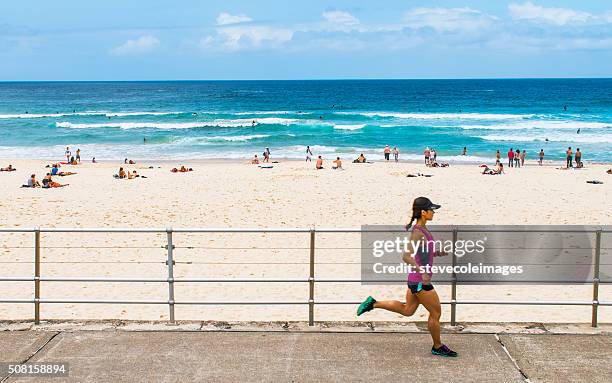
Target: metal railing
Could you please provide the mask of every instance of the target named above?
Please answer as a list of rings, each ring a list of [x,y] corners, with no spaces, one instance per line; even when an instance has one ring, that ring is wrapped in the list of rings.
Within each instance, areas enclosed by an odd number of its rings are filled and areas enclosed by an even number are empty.
[[[317,233],[353,233],[376,232],[387,233],[391,230],[336,229],[312,228],[308,229],[298,228],[285,229],[199,228],[162,229],[150,228],[140,229],[123,228],[0,228],[0,233],[34,233],[34,277],[0,277],[0,282],[34,282],[34,299],[11,299],[0,297],[0,303],[32,303],[34,307],[34,322],[38,325],[41,319],[40,304],[111,304],[168,305],[169,323],[175,323],[175,305],[308,305],[308,320],[310,327],[315,324],[315,305],[356,305],[362,302],[334,301],[316,301],[315,296],[315,283],[345,283],[374,282],[361,279],[316,279],[315,274],[315,241]],[[189,278],[175,279],[174,274],[174,254],[173,233],[300,233],[309,235],[309,274],[307,279],[235,279]],[[167,278],[94,278],[72,277],[41,277],[41,233],[145,233],[166,234],[166,252]],[[217,301],[175,301],[175,283],[308,283],[308,301],[245,301],[237,302]],[[41,282],[52,282],[163,283],[168,283],[168,300],[91,300],[41,299]],[[568,233],[573,232],[590,233],[595,235],[594,257],[592,286],[594,298],[590,301],[509,301],[487,300],[457,300],[457,288],[459,284],[455,273],[452,274],[450,301],[441,301],[441,304],[451,305],[451,325],[456,325],[457,305],[539,305],[562,306],[592,306],[591,326],[598,327],[598,306],[612,306],[612,301],[599,301],[599,287],[601,283],[610,283],[600,281],[601,247],[601,233],[612,233],[612,229],[607,226],[588,231],[583,229],[577,230],[568,229],[538,230],[538,232],[555,232]],[[459,232],[511,232],[507,229],[477,229],[473,230],[452,228],[447,230],[436,230],[436,232],[452,233],[453,243],[456,243]],[[457,257],[452,253],[452,266],[457,265]],[[523,232],[520,230],[512,230],[512,232]]]

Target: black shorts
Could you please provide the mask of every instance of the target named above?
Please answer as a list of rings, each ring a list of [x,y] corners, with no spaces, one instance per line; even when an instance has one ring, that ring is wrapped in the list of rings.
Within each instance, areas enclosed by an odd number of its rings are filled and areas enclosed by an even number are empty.
[[[416,283],[412,282],[408,282],[408,287],[410,290],[412,294],[416,294],[421,291],[430,291],[434,289],[433,285],[431,284]]]

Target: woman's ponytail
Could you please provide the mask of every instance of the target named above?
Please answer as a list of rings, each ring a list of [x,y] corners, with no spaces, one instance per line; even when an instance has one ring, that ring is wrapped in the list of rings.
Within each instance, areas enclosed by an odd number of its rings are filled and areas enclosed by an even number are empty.
[[[418,211],[413,210],[413,213],[411,218],[407,225],[405,227],[406,231],[409,231],[412,226],[412,224],[414,220],[419,218],[420,216],[420,210]]]

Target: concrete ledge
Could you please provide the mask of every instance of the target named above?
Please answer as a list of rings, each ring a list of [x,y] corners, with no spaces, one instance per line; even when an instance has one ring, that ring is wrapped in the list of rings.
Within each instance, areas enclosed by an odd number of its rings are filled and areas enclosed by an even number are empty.
[[[0,321],[0,331],[22,331],[27,330],[50,331],[190,331],[217,332],[221,331],[232,332],[263,332],[339,332],[354,333],[385,332],[410,333],[427,333],[426,322],[359,322],[353,321],[317,322],[311,327],[305,322],[252,322],[244,321],[236,322],[214,321],[178,321],[174,324],[158,321],[120,321],[116,320],[100,321],[59,321],[44,321],[37,325],[32,322],[16,321]],[[452,334],[463,333],[486,334],[612,334],[612,324],[600,324],[596,329],[587,324],[503,323],[492,323],[480,322],[476,323],[460,323],[454,327],[447,323],[442,323],[442,333]]]

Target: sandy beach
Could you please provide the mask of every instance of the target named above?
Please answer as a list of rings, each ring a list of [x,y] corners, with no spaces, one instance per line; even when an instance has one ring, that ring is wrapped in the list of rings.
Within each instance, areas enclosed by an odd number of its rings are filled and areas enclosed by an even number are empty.
[[[173,162],[147,161],[131,165],[108,162],[61,167],[79,174],[53,180],[71,185],[56,189],[20,189],[32,172],[41,180],[50,161],[35,160],[2,160],[1,167],[11,164],[19,170],[0,173],[0,227],[105,227],[120,228],[163,227],[242,228],[356,228],[365,224],[406,224],[413,198],[423,195],[442,205],[433,224],[541,224],[604,225],[612,222],[612,176],[605,173],[611,165],[591,165],[579,170],[558,170],[558,165],[538,166],[533,160],[520,169],[509,169],[501,176],[482,175],[478,165],[452,165],[448,168],[430,168],[414,163],[392,163],[354,164],[345,162],[343,171],[332,170],[328,159],[323,170],[314,170],[314,162],[282,161],[270,169],[261,169],[244,161],[193,161]],[[308,278],[308,234],[283,234],[175,234],[175,278]],[[165,278],[165,234],[109,234],[45,233],[41,236],[42,276]],[[176,283],[176,301],[308,301],[308,283],[293,284],[227,283]],[[42,282],[42,298],[167,300],[167,283],[88,283]],[[459,321],[503,321],[590,322],[590,307],[568,306],[459,306]],[[317,237],[317,278],[359,278],[359,236],[355,234],[322,234]],[[592,286],[458,286],[458,299],[553,300],[591,300]],[[190,306],[177,306],[177,319],[243,320],[307,320],[307,305],[261,306]],[[43,304],[42,318],[86,319],[168,319],[166,305],[107,305]],[[0,233],[1,275],[9,277],[33,275],[33,233]],[[322,301],[359,301],[368,296],[403,300],[405,286],[362,286],[358,283],[318,283],[315,298]],[[316,320],[356,320],[354,305],[317,305]],[[5,298],[32,299],[33,282],[1,282]],[[0,304],[0,319],[32,318],[33,304]],[[125,181],[112,178],[121,166],[147,177]],[[364,320],[398,320],[403,317],[387,312],[372,312]],[[612,322],[612,308],[600,307],[600,322]],[[603,285],[600,291],[600,300],[612,300],[612,286]],[[194,168],[194,172],[174,174],[168,170],[182,164]],[[436,286],[442,300],[449,300],[450,286]],[[424,320],[427,312],[422,308],[409,320]],[[409,173],[428,173],[433,177],[405,177]],[[449,320],[448,306],[443,306],[443,321]],[[587,184],[586,180],[602,180],[602,185]]]

